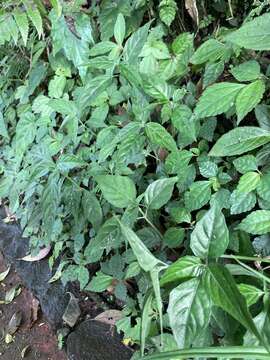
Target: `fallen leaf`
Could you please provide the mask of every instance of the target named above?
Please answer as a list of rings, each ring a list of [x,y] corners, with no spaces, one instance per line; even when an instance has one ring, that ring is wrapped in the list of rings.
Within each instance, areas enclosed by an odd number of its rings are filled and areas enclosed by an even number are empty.
[[[95,320],[111,325],[115,325],[115,323],[123,317],[123,315],[121,311],[112,309],[111,310],[107,310],[101,313],[94,318],[94,320]]]
[[[35,298],[32,299],[31,314],[31,326],[37,321],[38,317],[39,305],[39,301]]]
[[[15,333],[18,329],[22,321],[22,313],[19,309],[19,311],[16,311],[11,318],[8,324],[6,331],[9,335],[14,335]]]
[[[10,268],[9,266],[8,269],[5,271],[1,273],[0,274],[0,282],[4,280],[7,276],[9,274]]]
[[[31,254],[17,260],[21,260],[29,262],[33,262],[38,261],[46,257],[49,253],[51,249],[51,247],[49,244],[48,246],[40,250],[38,254],[36,256],[32,256]]]
[[[12,335],[8,334],[6,334],[5,337],[5,343],[7,344],[11,344],[9,343],[13,342],[13,338]]]
[[[186,9],[193,20],[196,24],[198,27],[199,23],[199,15],[197,7],[196,0],[185,0],[185,5]]]
[[[74,327],[79,318],[81,313],[80,308],[78,303],[78,299],[71,293],[69,293],[70,297],[69,303],[68,304],[66,308],[62,318],[65,323],[71,327]]]
[[[21,358],[24,359],[29,352],[30,350],[30,346],[28,345],[26,346],[25,346],[21,352]]]
[[[14,286],[9,290],[7,291],[5,295],[5,299],[4,301],[2,300],[1,299],[0,304],[10,304],[14,299],[15,298],[21,293],[21,286],[20,288],[18,284]]]

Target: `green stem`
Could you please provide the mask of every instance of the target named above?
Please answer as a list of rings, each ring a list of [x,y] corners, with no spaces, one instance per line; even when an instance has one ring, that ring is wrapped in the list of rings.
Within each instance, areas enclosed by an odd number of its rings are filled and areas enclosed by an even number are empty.
[[[142,218],[157,232],[160,238],[162,238],[162,236],[160,232],[154,224],[149,220],[147,216],[139,206],[139,211],[142,215]]]
[[[233,346],[231,347],[220,347],[198,348],[188,349],[166,352],[153,354],[142,358],[139,360],[157,360],[162,359],[166,360],[171,359],[195,358],[199,357],[216,358],[214,359],[226,358],[235,359],[240,358],[256,360],[265,359],[270,359],[270,354],[262,347],[255,347]]]
[[[270,258],[260,257],[253,256],[255,257],[249,256],[245,256],[227,255],[223,255],[220,257],[224,258],[238,260],[246,261],[261,262],[270,263]]]

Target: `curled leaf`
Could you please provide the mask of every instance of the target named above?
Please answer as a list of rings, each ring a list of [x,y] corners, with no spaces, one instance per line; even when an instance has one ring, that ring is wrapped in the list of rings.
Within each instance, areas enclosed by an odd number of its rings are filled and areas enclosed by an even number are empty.
[[[39,251],[39,252],[36,256],[32,256],[31,254],[24,257],[18,260],[21,260],[29,262],[33,262],[41,260],[46,257],[49,253],[51,249],[51,246],[49,245],[47,246]]]

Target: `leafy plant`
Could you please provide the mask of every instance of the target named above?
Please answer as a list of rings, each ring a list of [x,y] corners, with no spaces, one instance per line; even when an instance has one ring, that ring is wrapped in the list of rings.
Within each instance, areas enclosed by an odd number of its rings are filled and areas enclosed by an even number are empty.
[[[215,358],[269,359],[269,310],[270,154],[269,67],[268,61],[270,16],[268,1],[245,2],[219,0],[208,2],[185,1],[182,5],[175,1],[118,0],[86,1],[5,1],[1,4],[0,21],[0,113],[1,169],[0,192],[2,202],[21,224],[24,236],[30,237],[30,250],[32,254],[38,253],[40,248],[52,246],[49,262],[56,273],[50,281],[78,281],[81,290],[102,293],[112,305],[122,306],[124,317],[117,322],[118,331],[123,331],[126,343],[140,346],[140,351],[135,351],[132,359]],[[56,259],[61,259],[56,269]]]

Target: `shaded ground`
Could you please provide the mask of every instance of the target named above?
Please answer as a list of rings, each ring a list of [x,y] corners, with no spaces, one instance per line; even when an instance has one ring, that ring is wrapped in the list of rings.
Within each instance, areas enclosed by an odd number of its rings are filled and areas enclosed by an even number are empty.
[[[29,291],[21,286],[21,293],[9,304],[0,304],[0,356],[1,360],[17,360],[22,359],[22,352],[25,347],[29,346],[28,350],[24,358],[28,360],[66,360],[66,354],[62,351],[58,350],[57,338],[56,337],[45,320],[39,308],[38,311],[38,302]],[[6,344],[5,339],[5,335],[8,324],[11,318],[16,311],[21,311],[22,315],[22,322],[17,331],[13,336],[13,340],[10,344]],[[2,301],[5,297],[5,294],[15,285],[20,286],[21,282],[19,277],[12,269],[4,281],[0,282],[0,298]],[[4,262],[2,254],[0,252],[0,273],[8,268]]]

